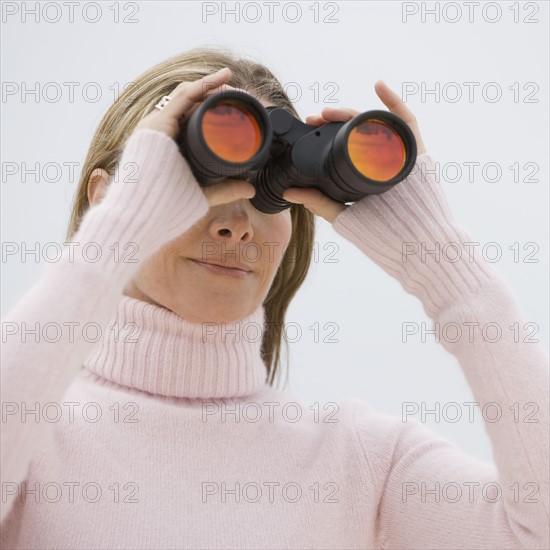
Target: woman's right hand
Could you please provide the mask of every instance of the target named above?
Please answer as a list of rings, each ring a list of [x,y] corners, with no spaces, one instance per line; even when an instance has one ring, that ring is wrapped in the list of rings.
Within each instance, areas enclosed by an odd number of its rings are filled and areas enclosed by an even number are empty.
[[[225,68],[213,74],[192,82],[181,82],[168,96],[172,99],[160,110],[155,108],[140,121],[134,131],[141,129],[149,129],[164,133],[173,139],[177,137],[192,113],[207,97],[224,89],[236,89],[226,84],[231,77],[231,72],[229,68]],[[220,204],[227,203],[243,198],[250,199],[255,195],[255,189],[252,184],[243,180],[229,179],[220,183],[201,188],[205,195],[210,207]]]

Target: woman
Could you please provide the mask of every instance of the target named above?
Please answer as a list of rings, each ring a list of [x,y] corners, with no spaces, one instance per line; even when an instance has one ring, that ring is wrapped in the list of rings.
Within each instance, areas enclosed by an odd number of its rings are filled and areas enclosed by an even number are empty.
[[[479,258],[470,263],[466,249],[458,262],[439,262],[434,255],[402,255],[402,243],[424,243],[428,251],[438,243],[466,243],[472,240],[454,221],[442,190],[433,177],[433,161],[423,144],[414,116],[392,90],[379,81],[374,89],[387,108],[410,124],[418,144],[417,170],[390,191],[344,206],[316,190],[293,188],[283,194],[294,206],[275,215],[258,212],[248,201],[256,192],[249,181],[229,180],[211,187],[200,188],[174,140],[201,101],[228,86],[247,90],[266,105],[277,105],[298,116],[276,78],[263,66],[216,49],[200,48],[172,58],[147,71],[111,106],[94,136],[79,185],[67,238],[88,253],[65,253],[61,262],[49,265],[41,278],[4,319],[2,466],[2,548],[548,548],[548,413],[546,356],[538,345],[514,341],[514,332],[504,330],[498,343],[483,338],[482,328],[490,321],[506,327],[523,320],[509,291],[489,265]],[[456,323],[470,327],[469,337],[442,343],[459,360],[478,403],[497,403],[505,413],[498,422],[486,422],[497,468],[472,459],[419,424],[377,414],[363,400],[347,399],[336,412],[313,411],[272,384],[280,378],[281,329],[287,307],[308,273],[315,215],[321,216],[421,301],[427,314],[439,324]],[[357,110],[326,109],[305,121],[312,125],[350,119]],[[539,405],[535,422],[518,422],[507,409],[533,402]],[[246,247],[262,250],[257,262],[247,261]],[[63,328],[56,338],[45,329]],[[164,95],[171,98],[164,106],[157,104]],[[208,263],[227,264],[225,272]],[[31,327],[39,331],[23,339]]]

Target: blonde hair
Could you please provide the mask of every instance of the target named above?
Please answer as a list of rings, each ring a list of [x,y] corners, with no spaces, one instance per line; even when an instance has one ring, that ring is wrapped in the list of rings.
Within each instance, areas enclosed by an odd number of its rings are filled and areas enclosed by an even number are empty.
[[[89,206],[88,195],[88,182],[94,169],[101,168],[107,171],[110,175],[114,174],[126,140],[143,117],[149,113],[162,96],[167,95],[182,81],[194,81],[213,73],[224,67],[229,67],[233,73],[228,85],[246,90],[254,95],[288,111],[295,117],[299,116],[280,83],[268,68],[256,61],[239,57],[228,48],[218,47],[198,47],[168,58],[140,75],[114,102],[103,117],[91,142],[73,201],[72,210],[67,232],[67,241],[72,238]],[[285,387],[288,380],[288,343],[283,338],[285,314],[291,301],[306,277],[309,269],[313,248],[315,224],[313,215],[301,205],[294,205],[290,208],[292,225],[291,238],[268,294],[264,302],[266,328],[263,332],[261,354],[267,369],[267,381],[270,386],[279,385],[281,378],[281,345],[284,340],[287,352]]]

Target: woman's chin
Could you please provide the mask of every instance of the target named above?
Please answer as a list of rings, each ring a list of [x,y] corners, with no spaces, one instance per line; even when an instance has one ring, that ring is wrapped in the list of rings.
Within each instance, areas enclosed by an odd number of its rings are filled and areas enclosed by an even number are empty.
[[[188,300],[185,305],[174,303],[166,304],[165,306],[182,318],[194,323],[200,324],[213,323],[217,324],[226,323],[230,323],[245,317],[250,313],[243,305],[243,300],[237,300],[232,304],[222,299],[211,299],[194,305],[190,304]]]

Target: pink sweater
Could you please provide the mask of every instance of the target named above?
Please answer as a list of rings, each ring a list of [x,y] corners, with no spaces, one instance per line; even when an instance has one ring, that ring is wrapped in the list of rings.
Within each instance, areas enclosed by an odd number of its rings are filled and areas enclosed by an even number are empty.
[[[466,249],[457,263],[415,254],[402,258],[402,243],[425,243],[428,250],[448,242],[463,243],[474,240],[454,221],[440,187],[426,169],[434,169],[429,153],[419,156],[415,173],[388,192],[358,201],[335,219],[332,227],[420,299],[428,316],[442,326],[450,322],[464,327],[462,338],[441,343],[460,363],[477,402],[499,404],[501,420],[486,423],[496,466],[475,460],[418,423],[376,413],[362,400],[350,398],[334,407],[313,406],[265,384],[266,371],[260,355],[261,340],[243,327],[262,327],[264,308],[227,327],[237,333],[190,323],[168,310],[123,295],[123,289],[146,257],[197,222],[209,210],[206,198],[172,139],[154,130],[139,130],[127,140],[117,175],[103,201],[88,211],[73,242],[99,244],[103,255],[96,262],[84,261],[83,254],[66,251],[61,261],[47,265],[41,278],[3,319],[2,368],[2,549],[177,549],[442,548],[549,549],[548,427],[548,359],[541,346],[507,328],[524,320],[506,285],[481,257],[470,263]],[[484,337],[486,322],[502,326],[502,337],[495,343]]]

